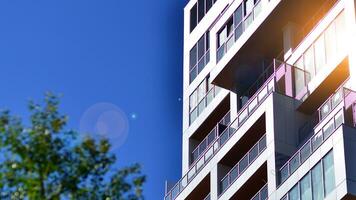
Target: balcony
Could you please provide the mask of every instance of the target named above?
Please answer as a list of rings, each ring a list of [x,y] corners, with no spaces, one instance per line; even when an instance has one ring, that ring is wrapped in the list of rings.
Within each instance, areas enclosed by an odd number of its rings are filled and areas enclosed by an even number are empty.
[[[189,116],[189,124],[192,124],[200,115],[205,109],[219,93],[221,90],[222,89],[217,86],[213,85],[211,85],[211,88],[210,88],[196,105],[195,107],[191,108]]]
[[[247,91],[246,94],[252,94],[254,90],[255,92],[249,99],[243,107],[238,111],[237,116],[227,127],[215,140],[201,155],[195,162],[188,171],[169,192],[165,195],[165,200],[174,200],[187,186],[194,178],[204,167],[219,151],[227,142],[255,111],[267,98],[273,91],[280,92],[284,94],[284,88],[289,88],[291,83],[289,79],[284,77],[289,70],[292,66],[286,64],[275,60],[267,69],[259,79],[252,85],[250,89],[252,91]],[[284,86],[283,90],[277,88],[285,83],[281,80],[285,80],[288,87]],[[262,85],[259,83],[263,82],[260,80],[265,80]],[[257,90],[255,88],[260,85],[261,85]]]
[[[272,0],[260,0],[255,6],[250,15],[244,18],[241,23],[237,22],[233,27],[232,33],[228,36],[226,41],[217,49],[217,65],[212,72],[212,82],[216,85],[229,90],[241,90],[251,83],[261,71],[261,64],[264,60],[269,61],[275,58],[284,59],[283,44],[283,33],[282,28],[291,23],[296,24],[296,28],[301,31],[293,43],[298,44],[301,40],[299,37],[303,38],[321,18],[325,14],[326,10],[329,10],[335,2],[335,0],[316,0],[314,1],[300,0],[280,1]],[[308,27],[299,28],[298,25],[303,25],[307,23]]]
[[[192,164],[189,166],[192,166],[198,158],[199,158],[205,153],[206,149],[207,149],[212,145],[215,140],[219,135],[220,134],[221,126],[226,128],[230,122],[230,112],[228,112],[219,122],[214,128],[214,129],[209,132],[209,133],[197,147],[192,151],[191,156],[191,160]]]
[[[230,186],[230,185],[234,183],[240,176],[262,153],[266,148],[266,135],[264,135],[245,155],[227,174],[220,182],[220,197]]]
[[[252,198],[250,199],[253,200],[266,200],[268,197],[268,186],[266,183],[266,185],[262,187],[260,191]]]
[[[263,1],[259,0],[255,5],[250,13],[243,18],[242,21],[237,24],[232,32],[233,33],[229,35],[227,40],[217,49],[217,54],[216,52],[217,58],[217,62],[219,62],[224,56],[232,46],[240,37],[246,29],[248,29],[251,24],[258,16],[261,12],[262,8],[262,2]]]
[[[353,126],[355,125],[356,118],[354,114],[348,117],[347,113],[350,109],[353,110],[355,109],[356,96],[356,92],[350,90],[343,87],[333,95],[318,109],[317,113],[319,113],[319,124],[324,120],[337,108],[339,109],[325,124],[320,130],[313,135],[311,137],[279,170],[279,185],[283,184],[311,155],[315,151],[337,130],[339,126],[345,123],[348,123]],[[337,106],[343,103],[343,107]]]

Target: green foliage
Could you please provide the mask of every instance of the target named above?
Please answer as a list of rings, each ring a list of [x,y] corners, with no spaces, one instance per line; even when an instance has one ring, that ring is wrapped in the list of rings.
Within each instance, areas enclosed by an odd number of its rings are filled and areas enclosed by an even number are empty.
[[[66,131],[65,127],[68,120],[66,116],[59,113],[59,98],[52,94],[46,94],[44,105],[37,104],[33,102],[29,103],[30,118],[29,122],[30,126],[25,126],[20,119],[11,115],[9,111],[4,111],[0,112],[0,199],[40,199],[57,200],[61,199],[118,200],[136,200],[143,199],[142,192],[142,186],[145,181],[145,176],[142,175],[138,164],[122,169],[114,169],[113,165],[116,161],[116,156],[110,153],[110,144],[108,140],[104,139],[97,141],[90,137],[80,139],[78,132],[74,131]]]

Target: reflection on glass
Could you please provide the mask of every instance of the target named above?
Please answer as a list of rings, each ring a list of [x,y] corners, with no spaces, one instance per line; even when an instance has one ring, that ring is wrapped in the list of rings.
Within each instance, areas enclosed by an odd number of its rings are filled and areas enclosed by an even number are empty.
[[[312,170],[312,180],[313,196],[313,200],[323,200],[324,198],[323,191],[323,187],[322,172],[321,163],[319,162]]]

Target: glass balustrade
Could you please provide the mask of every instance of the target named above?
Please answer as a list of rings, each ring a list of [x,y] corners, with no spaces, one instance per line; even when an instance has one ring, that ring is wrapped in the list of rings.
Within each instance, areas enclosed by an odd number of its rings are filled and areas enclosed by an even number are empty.
[[[285,63],[277,62],[276,60],[272,63],[271,67],[273,67],[274,71],[272,74],[256,92],[251,96],[243,107],[238,111],[237,116],[227,127],[204,152],[190,168],[188,171],[178,182],[166,195],[165,200],[174,200],[178,196],[180,192],[184,190],[185,188],[191,181],[200,171],[211,159],[236,132],[244,123],[248,117],[252,115],[255,110],[262,104],[269,94],[276,90],[276,75],[277,71],[286,71],[284,70],[279,70],[283,65]],[[266,143],[261,141],[259,149],[266,148]],[[233,171],[231,176],[234,177]],[[263,137],[262,140],[266,140]],[[234,170],[239,170],[238,168]]]
[[[227,126],[230,122],[230,112],[228,112],[210,132],[196,148],[192,151],[191,156],[191,165],[194,164],[197,159],[204,153],[206,149],[210,147],[218,136],[219,132],[218,133],[219,128],[219,124],[222,125]]]
[[[266,200],[268,197],[268,186],[267,184],[263,186],[261,190],[260,188],[260,190],[255,196],[250,199],[253,200]]]
[[[221,181],[220,184],[220,196],[225,192],[234,181],[247,169],[266,148],[266,135],[264,135],[244,156],[227,174]]]
[[[340,125],[344,123],[344,108],[341,108],[327,123],[304,144],[279,170],[279,184],[281,184],[287,180],[289,176],[299,168],[299,166],[305,162],[313,152],[315,152],[321,145],[324,142],[331,136]]]

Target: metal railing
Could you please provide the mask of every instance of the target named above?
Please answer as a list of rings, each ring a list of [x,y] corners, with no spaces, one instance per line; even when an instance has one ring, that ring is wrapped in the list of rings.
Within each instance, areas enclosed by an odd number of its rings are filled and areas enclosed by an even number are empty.
[[[261,191],[257,192],[255,196],[250,199],[252,200],[266,200],[268,197],[268,187],[267,183],[259,190]]]
[[[285,182],[288,178],[292,174],[298,169],[300,165],[304,163],[311,155],[314,152],[329,138],[340,125],[344,123],[344,109],[342,108],[325,124],[321,130],[316,133],[297,151],[279,170],[279,185]]]
[[[217,50],[217,61],[218,63],[232,46],[240,37],[243,33],[251,24],[257,17],[261,12],[262,8],[262,1],[260,0],[256,2],[251,12],[244,17],[234,29],[231,34],[227,37],[227,39]]]
[[[212,87],[204,96],[198,103],[195,107],[191,109],[189,116],[189,123],[192,124],[196,119],[203,111],[211,102],[215,97],[221,90],[221,88],[217,86],[213,85]]]
[[[275,60],[273,63],[274,68],[274,72],[247,102],[242,108],[238,111],[237,116],[219,136],[210,147],[208,147],[198,160],[191,167],[188,171],[177,183],[165,196],[165,200],[174,200],[186,187],[194,178],[200,171],[213,157],[244,123],[248,117],[252,115],[254,111],[258,108],[271,93],[276,90],[276,72],[284,65]],[[278,66],[277,64],[282,64]]]
[[[190,83],[194,82],[193,81],[198,75],[205,67],[210,61],[210,49],[208,49],[205,53],[194,66],[190,69],[189,76]]]
[[[341,86],[337,91],[329,97],[326,101],[317,111],[319,115],[319,120],[315,126],[319,126],[327,116],[335,110],[340,103],[344,104],[340,110],[330,119],[322,128],[309,139],[304,144],[279,170],[279,184],[281,184],[294,172],[298,169],[300,165],[304,163],[315,150],[328,139],[341,124],[345,123],[345,111],[356,102],[356,92],[352,91]],[[330,107],[322,114],[320,114],[327,104]],[[355,119],[352,120],[355,122]]]
[[[343,100],[346,95],[344,87],[345,81],[336,91],[336,92],[331,95],[317,110],[313,115],[312,113],[312,119],[307,122],[303,125],[301,127],[298,132],[299,135],[301,135],[305,136],[311,132],[312,132],[314,127],[316,126],[336,108]]]
[[[196,163],[194,162],[204,153],[206,149],[210,147],[210,146],[215,140],[218,136],[219,132],[219,126],[220,124],[226,126],[230,123],[230,112],[228,112],[219,122],[210,132],[196,148],[191,152],[192,157],[190,166]]]
[[[266,135],[263,135],[260,139],[238,162],[225,176],[220,182],[220,197],[240,176],[261,154],[266,148]]]

